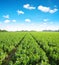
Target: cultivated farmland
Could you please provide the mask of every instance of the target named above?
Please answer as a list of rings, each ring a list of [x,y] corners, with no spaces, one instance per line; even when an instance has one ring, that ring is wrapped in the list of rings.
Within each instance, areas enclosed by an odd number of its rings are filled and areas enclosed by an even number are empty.
[[[59,65],[59,32],[0,32],[0,65]]]

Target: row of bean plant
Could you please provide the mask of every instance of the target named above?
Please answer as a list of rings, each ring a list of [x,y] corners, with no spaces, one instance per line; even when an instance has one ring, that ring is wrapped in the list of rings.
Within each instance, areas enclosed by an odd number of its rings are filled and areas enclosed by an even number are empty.
[[[59,32],[31,32],[31,34],[35,39],[39,45],[46,53],[50,61],[51,65],[59,65]]]

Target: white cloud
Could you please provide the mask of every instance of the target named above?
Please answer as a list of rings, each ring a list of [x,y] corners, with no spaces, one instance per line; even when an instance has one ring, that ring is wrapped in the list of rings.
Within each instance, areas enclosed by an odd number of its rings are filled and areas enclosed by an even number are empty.
[[[44,22],[40,23],[31,23],[29,24],[23,23],[24,24],[20,23],[16,24],[18,23],[15,24],[11,24],[5,25],[7,24],[2,24],[0,27],[0,29],[4,29],[10,31],[15,31],[19,30],[17,31],[24,30],[30,30],[28,31],[33,30],[39,31],[46,30],[58,30],[59,29],[59,25],[55,24],[50,24],[50,22],[45,24]]]
[[[45,22],[46,22],[49,20],[47,19],[42,20]]]
[[[4,23],[7,23],[12,22],[10,23],[14,22],[15,24],[16,20],[10,20],[6,19],[8,20],[4,20]]]
[[[4,18],[9,18],[9,15],[3,15]]]
[[[40,10],[44,12],[47,12],[51,9],[49,7],[45,7],[40,5],[39,7],[38,5],[38,10]]]
[[[1,21],[0,23],[0,27],[2,25]]]
[[[10,20],[6,20],[3,22],[8,23],[10,22]]]
[[[32,6],[29,5],[31,4],[25,4],[23,7],[27,9],[32,10],[36,8]]]
[[[56,8],[52,9],[54,10],[50,9],[50,7],[46,7],[41,5],[39,7],[38,5],[38,10],[39,10],[43,12],[55,13],[55,12],[59,10]]]
[[[24,12],[19,10],[17,10],[17,12],[20,16],[20,14],[24,14]]]
[[[12,22],[16,22],[16,20],[12,20]]]
[[[29,19],[25,19],[25,22],[31,22],[31,20]]]
[[[54,13],[59,10],[55,8],[55,9],[49,11],[50,13]]]

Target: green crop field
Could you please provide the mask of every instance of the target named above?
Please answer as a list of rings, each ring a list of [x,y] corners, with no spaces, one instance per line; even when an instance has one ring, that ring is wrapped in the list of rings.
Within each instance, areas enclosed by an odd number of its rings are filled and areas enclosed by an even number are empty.
[[[59,65],[59,32],[0,32],[0,65]]]

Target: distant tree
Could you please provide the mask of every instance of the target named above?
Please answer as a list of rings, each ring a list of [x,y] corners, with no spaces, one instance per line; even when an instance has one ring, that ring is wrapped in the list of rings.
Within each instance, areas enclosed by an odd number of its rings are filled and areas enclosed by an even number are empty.
[[[59,32],[59,30],[43,30],[43,32]]]
[[[7,32],[7,30],[1,30],[0,28],[0,32]]]
[[[30,32],[37,32],[35,30],[31,30]]]
[[[43,32],[52,32],[54,30],[43,30]]]

